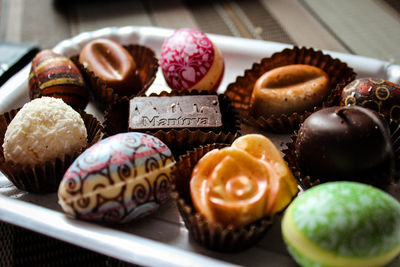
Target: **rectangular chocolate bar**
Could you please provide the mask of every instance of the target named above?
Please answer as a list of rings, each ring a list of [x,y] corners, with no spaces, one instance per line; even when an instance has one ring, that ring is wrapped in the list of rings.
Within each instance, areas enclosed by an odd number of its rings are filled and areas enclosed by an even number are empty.
[[[129,121],[129,130],[133,131],[136,130],[177,129],[188,128],[215,129],[222,128],[222,122],[218,96],[214,95],[193,95],[189,96],[176,96],[154,97],[136,97],[130,100]]]

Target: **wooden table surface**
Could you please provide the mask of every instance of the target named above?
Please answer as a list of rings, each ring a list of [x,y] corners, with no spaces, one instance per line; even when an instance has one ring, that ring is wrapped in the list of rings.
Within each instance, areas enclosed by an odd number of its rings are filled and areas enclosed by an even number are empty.
[[[245,38],[266,40],[360,55],[383,60],[400,65],[400,0],[241,0],[205,0],[201,1],[189,0],[60,0],[0,0],[0,41],[32,43],[36,44],[42,49],[51,48],[61,41],[83,32],[113,26],[152,26],[175,29],[185,27],[198,29],[204,32]],[[104,266],[124,266],[128,264],[43,236],[0,222],[0,266],[48,265],[53,266],[85,265]]]

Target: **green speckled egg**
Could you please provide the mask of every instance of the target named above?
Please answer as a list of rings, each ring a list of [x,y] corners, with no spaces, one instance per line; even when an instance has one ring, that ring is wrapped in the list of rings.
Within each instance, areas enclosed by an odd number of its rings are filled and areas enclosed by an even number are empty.
[[[332,182],[316,186],[308,190],[294,200],[285,212],[282,222],[282,233],[290,253],[301,266],[382,266],[394,259],[400,252],[400,203],[388,194],[378,189],[368,185],[352,182]]]

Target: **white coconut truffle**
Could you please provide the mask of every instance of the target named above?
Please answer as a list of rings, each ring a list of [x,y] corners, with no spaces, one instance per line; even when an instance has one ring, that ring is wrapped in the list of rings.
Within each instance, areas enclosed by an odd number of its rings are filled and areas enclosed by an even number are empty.
[[[83,148],[87,145],[87,131],[84,122],[79,113],[66,104],[60,99],[48,97],[43,97],[35,99],[24,105],[11,122],[8,127],[5,134],[3,146],[5,161],[11,161],[25,165],[33,165],[57,158],[63,158],[65,154],[71,154],[76,152]]]

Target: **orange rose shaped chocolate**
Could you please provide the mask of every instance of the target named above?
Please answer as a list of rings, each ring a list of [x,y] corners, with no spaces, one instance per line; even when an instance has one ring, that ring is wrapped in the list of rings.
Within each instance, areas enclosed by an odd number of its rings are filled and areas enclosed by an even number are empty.
[[[193,171],[190,183],[190,189],[193,203],[196,209],[200,213],[208,220],[212,222],[218,222],[225,226],[231,224],[235,227],[242,227],[263,217],[268,216],[280,211],[287,206],[298,191],[296,182],[290,170],[277,149],[269,139],[261,135],[251,134],[239,138],[229,147],[208,152],[197,164]]]

